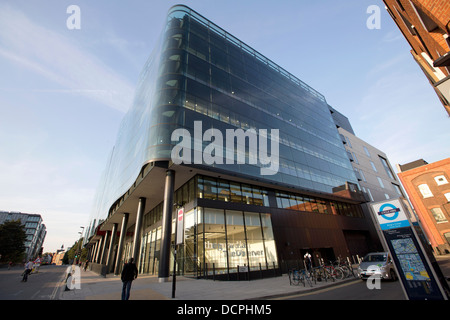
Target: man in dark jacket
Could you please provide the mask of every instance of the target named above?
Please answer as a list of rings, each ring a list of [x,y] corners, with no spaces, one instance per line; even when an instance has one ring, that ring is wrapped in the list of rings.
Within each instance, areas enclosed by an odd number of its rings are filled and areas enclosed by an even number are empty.
[[[129,261],[124,267],[121,274],[121,279],[123,283],[122,294],[122,300],[127,300],[129,299],[131,286],[133,280],[137,278],[138,274],[138,271],[136,266],[134,262],[133,263],[133,258],[130,258]]]

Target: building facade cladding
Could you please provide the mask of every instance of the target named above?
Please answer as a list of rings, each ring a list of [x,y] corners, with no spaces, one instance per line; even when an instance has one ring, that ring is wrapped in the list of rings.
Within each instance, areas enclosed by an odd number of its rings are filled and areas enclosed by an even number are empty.
[[[265,259],[264,268],[274,263],[278,268],[278,262],[269,258],[267,245],[274,239],[267,238],[272,230],[279,243],[307,244],[311,248],[330,248],[338,242],[338,254],[349,254],[347,243],[351,242],[356,249],[358,238],[366,251],[369,229],[365,219],[351,219],[362,217],[361,213],[346,215],[333,214],[332,204],[325,205],[322,200],[314,200],[314,208],[308,199],[314,194],[334,199],[332,194],[335,189],[350,184],[357,185],[357,180],[342,143],[324,97],[273,62],[186,6],[171,7],[159,44],[148,60],[141,74],[133,106],[124,118],[116,143],[99,187],[88,236],[92,235],[98,224],[114,215],[113,205],[135,182],[144,165],[155,162],[170,162],[172,149],[178,144],[171,137],[175,129],[184,129],[191,134],[192,164],[196,154],[200,153],[212,142],[195,140],[195,123],[201,122],[203,131],[213,128],[221,132],[239,129],[245,130],[279,129],[279,170],[272,175],[261,176],[260,169],[265,166],[259,162],[253,165],[249,161],[249,155],[258,151],[248,146],[245,164],[238,163],[235,158],[232,164],[193,164],[171,165],[170,169],[175,171],[182,166],[213,175],[222,174],[229,177],[228,185],[245,180],[250,187],[253,183],[271,186],[268,199],[272,199],[268,206],[243,203],[238,204],[222,199],[208,199],[199,193],[188,210],[195,218],[196,238],[199,245],[194,259],[200,259],[200,251],[204,252],[203,256],[204,268],[210,255],[205,253],[209,245],[214,250],[220,247],[226,252],[228,247],[217,239],[223,236],[225,242],[234,237],[235,248],[245,242],[248,251],[252,229],[263,242],[259,242],[256,257]],[[159,201],[147,202],[145,220],[150,219],[149,210],[161,209],[161,216],[150,225],[144,221],[140,261],[141,270],[156,270],[164,227],[162,195]],[[325,222],[321,214],[309,219],[306,215],[299,218],[298,209],[279,207],[276,200],[281,198],[298,204],[306,202],[310,211],[327,207],[329,220]],[[232,226],[242,231],[234,234],[215,232],[216,240],[210,237],[206,241],[200,234],[208,224],[199,218],[226,222],[217,224],[225,230],[231,220],[236,221]],[[312,231],[303,226],[306,242],[297,241],[298,229],[285,234],[285,228],[292,228],[293,224],[312,226],[311,222],[320,226],[313,235],[305,235]],[[279,246],[276,247],[282,259],[289,260],[300,257],[301,248]],[[338,197],[336,204],[343,212],[359,202]],[[124,249],[124,258],[133,254],[132,243],[127,241]],[[343,235],[342,224],[350,230],[365,230]],[[276,186],[296,193],[277,194]],[[237,150],[235,145],[223,145],[223,156],[231,148]],[[273,226],[264,223],[267,213],[272,218]],[[190,180],[195,185],[188,190],[199,188],[198,180]],[[228,260],[227,273],[236,265]],[[347,218],[353,220],[348,225],[340,221]],[[223,272],[224,260],[213,260],[220,264]],[[259,218],[260,224],[249,229]],[[217,191],[220,186],[207,186]],[[240,184],[239,194],[244,191]],[[243,233],[248,234],[244,242]],[[151,256],[155,264],[149,263]],[[321,241],[318,234],[325,236]],[[229,252],[228,259],[234,254]]]
[[[425,233],[431,245],[437,254],[445,254],[450,252],[450,158],[428,164],[422,165],[397,173],[411,201]]]
[[[349,163],[323,96],[254,50],[216,26],[187,7],[178,6],[170,10],[167,23],[159,45],[148,60],[141,75],[133,105],[123,121],[97,196],[95,213],[97,221],[105,218],[108,207],[132,185],[144,164],[154,161],[171,159],[171,152],[176,143],[170,139],[174,129],[185,128],[193,135],[194,121],[202,121],[203,132],[212,127],[225,133],[226,129],[268,129],[279,129],[279,169],[276,174],[264,177],[270,181],[322,192],[331,192],[334,187],[350,182],[356,183],[356,178]],[[211,164],[216,168],[260,178],[260,164],[250,165],[247,158],[246,164]],[[203,151],[194,148],[199,145],[192,141],[194,153]],[[200,148],[205,147],[209,142],[203,141]],[[226,155],[226,146],[222,154]]]
[[[418,64],[434,88],[446,111],[450,116],[450,72],[450,2],[445,0],[384,0],[387,9],[392,18],[412,48],[411,53]]]
[[[393,199],[401,197],[405,199],[405,194],[385,153],[364,141],[342,128],[337,128],[342,137],[342,141],[345,147],[353,168],[357,177],[359,186],[368,201],[382,201],[388,199]]]
[[[185,240],[183,246],[178,249],[178,271],[183,274],[198,277],[212,276],[235,279],[238,267],[248,266],[248,271],[259,271],[271,274],[278,269],[286,270],[301,263],[306,252],[313,254],[313,260],[316,266],[321,258],[325,261],[334,260],[338,256],[360,255],[369,250],[370,244],[367,243],[370,238],[364,218],[364,213],[358,203],[347,203],[335,199],[279,190],[202,175],[197,175],[175,191],[174,202],[184,204],[184,228]],[[161,243],[163,202],[146,214],[143,223],[143,237],[140,254],[139,269],[141,273],[156,274],[160,260],[159,251]],[[126,250],[125,261],[131,256],[131,244]],[[342,225],[354,230],[342,230],[336,225]],[[175,230],[172,230],[172,241],[175,237]]]

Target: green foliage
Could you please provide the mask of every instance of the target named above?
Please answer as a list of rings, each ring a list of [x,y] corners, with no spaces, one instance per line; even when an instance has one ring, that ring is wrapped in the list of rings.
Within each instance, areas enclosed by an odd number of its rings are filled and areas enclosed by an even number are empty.
[[[14,221],[7,221],[0,225],[0,249],[1,259],[3,262],[7,262],[11,261],[15,263],[21,262],[25,257],[25,250],[26,232],[24,227],[19,220]]]
[[[82,238],[76,242],[75,243],[69,250],[67,250],[62,260],[63,264],[71,264],[76,258],[76,260],[85,261],[87,256],[87,249],[82,247],[83,238]]]

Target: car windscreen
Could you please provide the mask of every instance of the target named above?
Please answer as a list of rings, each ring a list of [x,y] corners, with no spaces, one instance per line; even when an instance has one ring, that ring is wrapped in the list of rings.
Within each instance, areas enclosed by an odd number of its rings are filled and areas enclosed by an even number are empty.
[[[364,257],[363,261],[366,262],[382,262],[386,261],[387,257],[387,255],[380,254],[378,255],[368,255]]]

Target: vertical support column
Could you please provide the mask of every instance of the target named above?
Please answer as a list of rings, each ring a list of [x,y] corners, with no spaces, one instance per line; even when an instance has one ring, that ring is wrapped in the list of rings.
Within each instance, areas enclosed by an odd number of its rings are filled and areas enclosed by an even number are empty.
[[[115,242],[116,238],[117,229],[118,225],[117,223],[114,223],[113,226],[111,233],[111,238],[108,253],[107,257],[106,262],[107,269],[106,272],[109,273],[111,269],[112,260],[112,256]]]
[[[100,264],[104,264],[106,259],[106,258],[105,254],[108,241],[109,235],[110,235],[110,231],[106,231],[103,241],[103,246],[101,254],[100,263]]]
[[[124,215],[122,219],[122,222],[120,234],[118,249],[116,261],[114,274],[117,275],[120,273],[120,266],[121,266],[120,262],[122,258],[122,256],[123,248],[126,236],[127,227],[129,214],[128,213],[124,213]]]
[[[96,244],[93,244],[91,253],[89,261],[91,262],[89,263],[94,263],[95,261],[96,254],[96,250],[98,242],[94,243]]]
[[[140,247],[141,237],[142,222],[145,210],[146,198],[139,198],[139,202],[137,212],[136,222],[134,235],[132,256],[136,265],[138,265],[139,261],[139,251]]]
[[[172,217],[173,205],[174,191],[175,171],[171,170],[167,170],[166,174],[164,194],[163,215],[161,240],[160,261],[158,274],[159,282],[165,282],[169,280],[170,264],[171,237]]]
[[[97,250],[95,258],[95,262],[98,263],[100,262],[100,254],[103,242],[103,238],[105,237],[101,237],[99,241],[98,243],[97,241],[97,247],[96,251]]]

